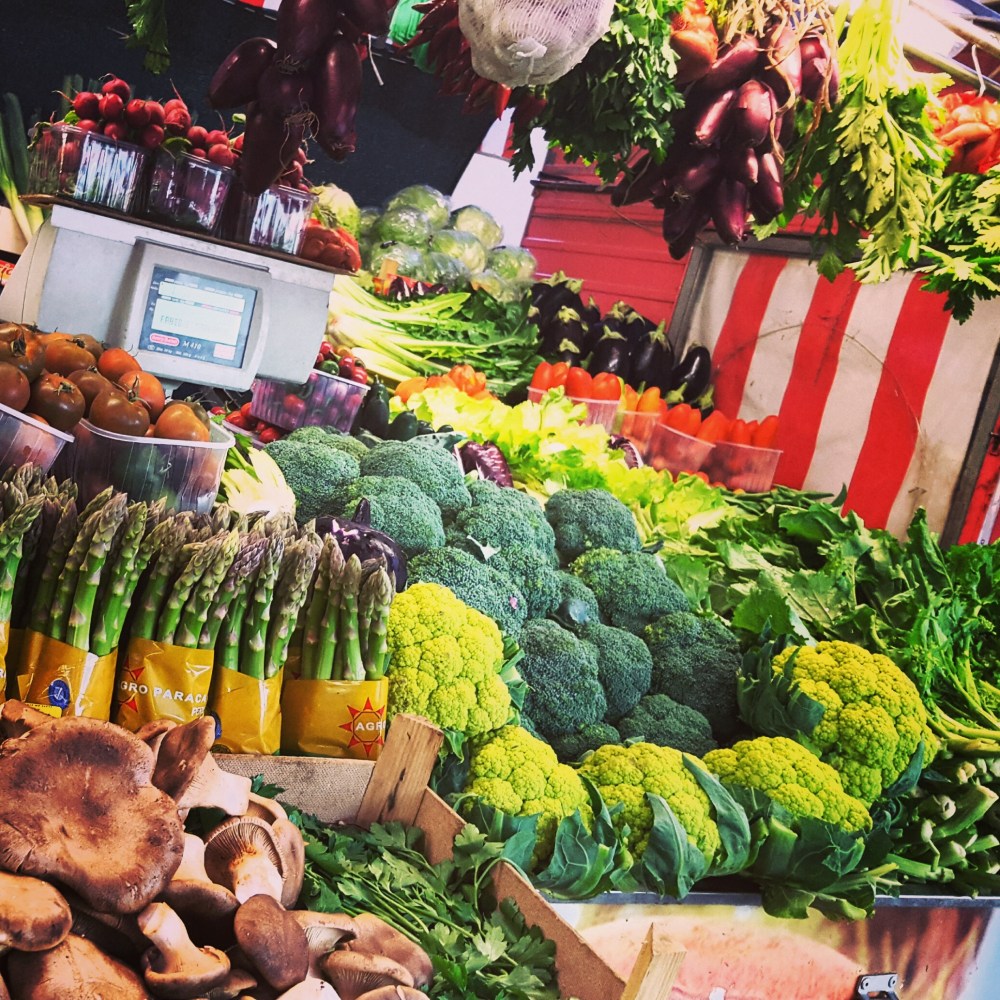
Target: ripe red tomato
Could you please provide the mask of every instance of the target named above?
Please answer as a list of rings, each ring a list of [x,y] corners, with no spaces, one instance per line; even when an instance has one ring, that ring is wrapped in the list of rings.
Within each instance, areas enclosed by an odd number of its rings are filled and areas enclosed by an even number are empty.
[[[29,401],[29,410],[45,419],[51,426],[63,431],[70,431],[82,417],[85,409],[85,399],[79,388],[71,382],[57,374],[47,373],[38,377],[32,385]]]
[[[139,437],[145,435],[150,425],[150,417],[148,409],[140,400],[115,391],[106,391],[99,394],[94,400],[90,408],[89,419],[95,426],[113,433]]]
[[[30,398],[31,386],[29,381],[22,371],[13,365],[5,362],[0,362],[0,403],[14,410],[23,411]]]

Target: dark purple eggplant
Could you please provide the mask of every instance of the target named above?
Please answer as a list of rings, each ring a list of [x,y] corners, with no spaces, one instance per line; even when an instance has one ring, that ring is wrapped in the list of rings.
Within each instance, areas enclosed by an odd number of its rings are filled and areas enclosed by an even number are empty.
[[[293,160],[304,136],[305,130],[303,124],[286,122],[282,117],[266,113],[254,103],[247,107],[246,127],[242,152],[239,163],[240,178],[247,194],[258,195],[275,182]]]
[[[781,147],[786,147],[790,145],[795,136],[795,115],[793,109],[776,115],[776,122],[775,129],[777,140]]]
[[[325,54],[319,61],[314,71],[315,94],[313,106],[318,122],[315,138],[321,147],[335,160],[342,160],[349,153],[354,151],[356,143],[355,121],[361,95],[362,77],[362,64],[355,45],[343,35],[338,35],[330,43]]]
[[[655,324],[653,324],[632,307],[624,302],[614,304],[613,311],[620,308],[622,320],[620,331],[625,337],[629,345],[630,353],[634,359],[634,353],[647,339],[650,328],[655,328]]]
[[[611,192],[611,201],[614,206],[620,207],[650,200],[666,187],[663,164],[656,162],[650,154],[645,153],[626,178],[619,182]]]
[[[602,330],[601,322],[602,318],[601,311],[591,296],[587,305],[580,310],[581,318],[588,329],[582,347],[582,352],[585,360],[591,354],[601,336]]]
[[[559,361],[564,361],[571,365],[581,365],[584,359],[583,347],[590,330],[577,310],[569,306],[563,306],[541,330],[541,353],[546,356],[556,356]]]
[[[736,90],[726,90],[720,94],[709,104],[698,118],[694,126],[692,144],[698,148],[704,148],[720,142],[726,130],[728,113],[732,107],[736,94]]]
[[[741,182],[727,177],[722,179],[714,192],[712,218],[717,234],[723,242],[732,245],[737,245],[746,237],[749,219],[749,194],[747,186]]]
[[[766,222],[782,213],[784,207],[783,184],[783,168],[772,152],[765,152],[758,157],[760,166],[758,183],[753,192],[754,215],[758,222]],[[771,218],[761,218],[758,209],[766,216]]]
[[[745,35],[735,40],[719,56],[705,75],[699,79],[692,92],[699,94],[719,93],[729,89],[734,89],[752,77],[759,64],[761,53],[760,45],[756,38]]]
[[[505,457],[497,445],[491,442],[465,442],[459,449],[463,469],[466,473],[477,472],[482,479],[486,479],[504,487],[513,487],[513,479]]]
[[[605,328],[592,353],[586,369],[592,374],[607,372],[620,376],[628,383],[630,376],[630,348],[627,340],[622,334],[612,329]]]
[[[288,73],[281,70],[276,61],[266,69],[259,79],[257,91],[257,106],[266,113],[279,116],[285,119],[302,117],[304,121],[310,119],[312,115],[311,107],[314,91],[314,84],[309,74],[302,72]]]
[[[532,303],[529,308],[528,319],[541,328],[547,325],[562,307],[570,307],[580,312],[583,307],[580,295],[583,282],[577,279],[569,279],[561,270],[544,281],[534,283],[532,291]]]
[[[662,393],[668,391],[671,379],[674,359],[672,349],[666,337],[664,323],[660,323],[647,333],[643,341],[631,354],[630,382],[638,389],[653,386],[659,387]]]
[[[672,259],[681,260],[691,252],[699,236],[711,220],[711,214],[702,202],[696,202],[696,211],[691,215],[687,224],[673,239],[668,241],[668,249]]]
[[[208,91],[208,102],[212,108],[222,110],[244,106],[255,100],[259,78],[273,61],[276,48],[275,42],[265,37],[255,37],[246,40],[232,50],[213,75]]]
[[[722,159],[718,151],[710,148],[700,153],[697,161],[671,178],[672,185],[677,189],[693,196],[697,194],[714,182],[717,178]]]
[[[662,234],[664,239],[668,244],[679,238],[681,234],[687,230],[693,219],[704,215],[707,220],[710,215],[708,207],[709,203],[704,196],[671,199],[664,211],[662,221]],[[714,188],[706,191],[704,195],[710,195]]]
[[[772,119],[775,113],[774,96],[770,88],[756,79],[751,79],[741,86],[729,107],[726,116],[726,146],[733,145],[755,147],[765,140],[770,133]]]
[[[321,53],[332,36],[339,15],[338,5],[326,0],[281,0],[277,15],[277,29],[278,41],[276,62],[284,73],[302,72]]]
[[[732,147],[727,150],[723,160],[724,170],[727,176],[740,181],[749,188],[757,184],[759,173],[759,162],[757,154],[754,150],[748,147]]]
[[[617,434],[609,439],[609,447],[613,450],[617,450],[622,452],[625,463],[628,468],[638,468],[644,464],[638,451],[630,440],[626,437]]]
[[[802,88],[802,57],[794,30],[787,26],[770,34],[762,79],[773,91],[777,107],[790,109]]]
[[[675,367],[671,377],[670,392],[681,392],[682,401],[691,403],[705,393],[711,381],[712,371],[712,359],[708,349],[700,345],[694,345],[688,348],[682,359]]]
[[[329,516],[321,516],[315,520],[315,530],[321,536],[333,534],[347,559],[356,554],[362,563],[372,559],[384,560],[387,570],[394,579],[397,592],[405,589],[407,581],[407,561],[403,550],[387,535],[353,519]]]

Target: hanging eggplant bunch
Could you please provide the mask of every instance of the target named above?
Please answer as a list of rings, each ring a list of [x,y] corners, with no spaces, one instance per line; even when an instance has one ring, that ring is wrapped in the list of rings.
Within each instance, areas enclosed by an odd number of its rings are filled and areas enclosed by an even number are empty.
[[[700,233],[710,222],[724,243],[737,245],[748,235],[751,215],[760,225],[771,221],[783,212],[784,147],[794,136],[796,105],[803,99],[825,108],[837,98],[837,67],[826,36],[815,28],[801,35],[789,25],[769,29],[762,38],[741,35],[721,49],[718,58],[686,92],[684,110],[679,114],[673,141],[662,164],[645,153],[631,173],[613,192],[612,202],[620,206],[650,199],[663,213],[663,235],[675,260],[689,253]]]
[[[479,76],[472,67],[470,47],[459,27],[458,0],[429,0],[414,5],[413,9],[422,15],[415,34],[402,48],[410,50],[427,45],[426,59],[431,70],[441,81],[440,93],[444,96],[467,94],[461,111],[468,114],[490,111],[498,118],[511,102],[512,91],[509,87]]]
[[[250,195],[260,193],[290,169],[304,140],[312,138],[335,160],[341,160],[356,147],[355,120],[361,93],[362,67],[359,43],[364,35],[386,33],[392,4],[384,0],[282,0],[277,17],[277,42],[261,37],[247,39],[229,54],[211,80],[208,98],[212,107],[220,110],[246,107],[246,125],[240,167],[241,184]]]

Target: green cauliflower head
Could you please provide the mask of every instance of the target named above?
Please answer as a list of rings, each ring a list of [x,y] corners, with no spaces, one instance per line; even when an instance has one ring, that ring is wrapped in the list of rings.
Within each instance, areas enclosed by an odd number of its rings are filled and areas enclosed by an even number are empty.
[[[474,744],[465,792],[476,796],[492,807],[514,816],[538,815],[538,837],[533,857],[533,864],[539,865],[551,856],[557,827],[561,820],[579,810],[588,830],[593,826],[593,815],[587,790],[577,773],[567,765],[559,763],[554,749],[519,726],[506,726]]]
[[[388,710],[389,719],[400,713],[415,713],[442,727],[475,736],[495,730],[507,723],[511,713],[510,693],[500,675],[503,664],[503,638],[496,624],[487,616],[464,604],[448,588],[432,583],[416,583],[393,599],[388,620],[387,637],[390,654]]]
[[[823,760],[837,769],[846,791],[870,805],[903,774],[922,740],[925,744],[925,763],[930,763],[938,744],[928,726],[926,710],[915,685],[887,656],[871,653],[854,643],[831,641],[808,646],[786,648],[772,660],[772,670],[778,675],[793,655],[792,674],[793,686],[825,708],[822,718],[813,731],[804,735],[818,750]]]
[[[803,746],[790,738],[761,736],[754,739],[737,742],[733,747],[709,751],[703,758],[704,765],[723,782],[762,791],[794,815],[819,819],[850,832],[871,828],[871,818],[866,805],[846,791],[836,770],[823,762]]]
[[[610,809],[621,803],[623,808],[613,819],[617,826],[629,825],[628,846],[636,858],[640,859],[648,844],[653,822],[653,812],[646,797],[647,793],[658,795],[665,800],[687,833],[689,841],[698,848],[710,864],[722,846],[710,799],[684,764],[684,755],[677,750],[641,742],[626,746],[602,746],[579,766],[579,773],[594,782]]]

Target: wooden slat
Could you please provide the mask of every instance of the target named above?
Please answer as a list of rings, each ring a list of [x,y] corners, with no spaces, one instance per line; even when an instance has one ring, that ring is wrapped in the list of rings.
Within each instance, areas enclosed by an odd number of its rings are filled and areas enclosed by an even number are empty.
[[[403,714],[394,717],[385,746],[376,764],[357,817],[358,826],[369,827],[373,823],[400,822],[408,826],[413,825],[432,772],[443,737],[442,731],[424,719],[416,716]]]
[[[445,801],[432,790],[428,788],[423,795],[413,825],[424,831],[423,853],[433,865],[452,858],[454,839],[466,823]]]
[[[666,1000],[670,993],[686,952],[683,946],[670,939],[666,932],[651,925],[620,1000]]]

